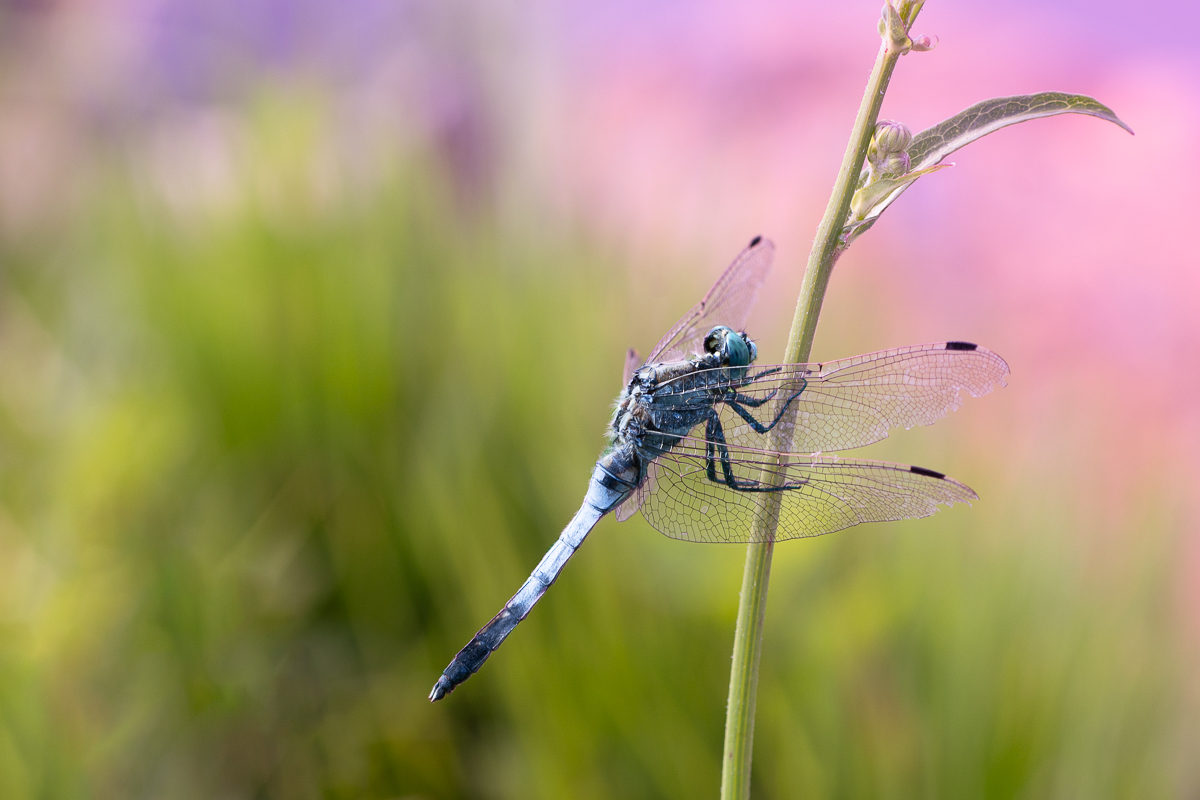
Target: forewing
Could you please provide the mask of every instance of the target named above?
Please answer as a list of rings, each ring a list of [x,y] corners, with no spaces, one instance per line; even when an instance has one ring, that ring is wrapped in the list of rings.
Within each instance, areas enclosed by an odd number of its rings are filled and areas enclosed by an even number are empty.
[[[743,330],[774,257],[774,246],[771,241],[757,236],[733,262],[699,303],[680,319],[658,343],[648,357],[646,363],[655,363],[685,358],[700,352],[703,338],[714,326],[723,325],[739,331]]]
[[[734,388],[740,397],[739,406],[765,428],[778,420],[770,434],[761,434],[727,402],[717,405],[726,442],[751,448],[799,453],[833,452],[861,447],[885,438],[891,429],[931,424],[962,405],[966,395],[978,397],[1005,383],[1009,368],[1002,358],[985,348],[962,342],[942,342],[901,348],[818,364],[751,367],[748,381],[718,381],[716,385]]]
[[[641,511],[650,524],[668,537],[691,541],[745,543],[753,540],[754,530],[767,531],[764,518],[771,506],[769,495],[778,494],[778,523],[775,541],[830,533],[862,523],[924,517],[933,514],[940,504],[950,505],[978,498],[970,488],[937,472],[916,467],[873,461],[789,456],[729,446],[730,465],[736,484],[747,489],[786,486],[778,492],[732,490],[726,483],[712,482],[706,472],[706,440],[688,437],[659,459],[656,485],[642,498]],[[724,473],[718,460],[715,471],[719,479]]]

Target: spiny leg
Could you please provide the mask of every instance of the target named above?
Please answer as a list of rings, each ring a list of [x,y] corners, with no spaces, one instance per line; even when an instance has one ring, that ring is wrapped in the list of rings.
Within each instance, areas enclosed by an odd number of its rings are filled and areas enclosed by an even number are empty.
[[[787,483],[777,486],[764,486],[754,482],[740,483],[733,473],[732,462],[718,415],[714,412],[710,417],[706,426],[706,475],[712,483],[724,484],[737,491],[746,492],[774,492],[798,488],[805,485],[805,481]],[[722,469],[722,479],[717,477],[715,455],[719,456]]]
[[[732,471],[732,465],[724,437],[723,429],[718,416],[715,412],[710,416],[706,428],[706,474],[710,481],[716,483],[722,483],[736,489],[741,489]],[[722,467],[723,479],[718,478],[716,472],[716,457],[718,452]]]
[[[735,387],[728,387],[738,402],[750,407],[756,408],[771,400],[778,392],[778,387],[770,392],[768,395],[760,399],[753,398],[736,392]],[[740,387],[751,384],[765,377],[782,371],[782,367],[773,367],[757,374],[743,382],[739,382]]]
[[[732,394],[735,401],[743,405],[753,408],[757,408],[770,401],[779,392],[777,388],[761,399],[755,398],[735,392]]]
[[[773,421],[769,425],[765,425],[757,420],[742,406],[754,404],[743,404],[741,395],[735,395],[735,399],[723,401],[728,405],[759,434],[765,434],[772,430],[780,421],[789,407],[803,392],[806,387],[801,387],[783,404]]]

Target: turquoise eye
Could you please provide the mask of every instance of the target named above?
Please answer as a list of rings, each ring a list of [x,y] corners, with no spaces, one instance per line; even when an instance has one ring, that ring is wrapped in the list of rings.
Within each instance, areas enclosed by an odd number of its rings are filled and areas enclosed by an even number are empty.
[[[748,366],[752,360],[750,348],[742,337],[730,330],[725,339],[724,353],[729,366],[736,367]]]

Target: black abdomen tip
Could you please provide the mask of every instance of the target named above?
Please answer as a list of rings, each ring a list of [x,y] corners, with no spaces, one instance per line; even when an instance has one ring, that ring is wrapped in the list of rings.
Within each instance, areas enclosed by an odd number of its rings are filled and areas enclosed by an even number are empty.
[[[752,248],[758,245],[762,240],[762,236],[760,235],[754,237],[750,242],[749,247]]]
[[[937,479],[945,479],[945,474],[932,470],[916,466],[911,466],[909,470],[913,473]]]
[[[971,351],[976,350],[978,346],[975,344],[967,342],[956,341],[946,342],[945,349],[950,350]]]
[[[429,698],[430,702],[435,702],[443,698],[455,688],[445,676],[441,676],[431,691]]]

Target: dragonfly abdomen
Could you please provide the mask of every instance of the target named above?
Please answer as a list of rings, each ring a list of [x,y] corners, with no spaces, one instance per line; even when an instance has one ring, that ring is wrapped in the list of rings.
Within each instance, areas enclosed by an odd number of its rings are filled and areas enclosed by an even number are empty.
[[[435,684],[429,696],[431,702],[441,699],[476,672],[512,631],[527,615],[561,573],[569,560],[599,520],[629,497],[643,475],[638,459],[630,447],[614,450],[596,463],[583,504],[522,586],[491,621],[485,625],[455,657]]]

